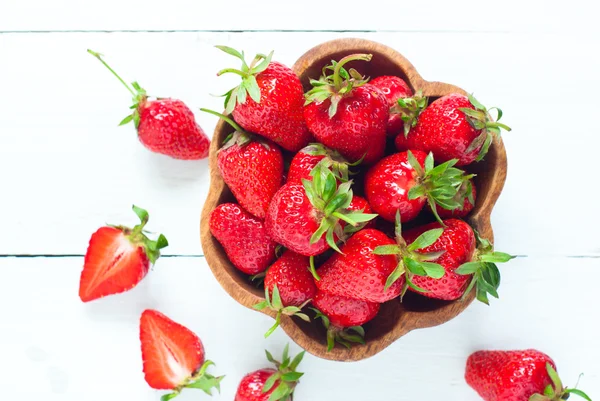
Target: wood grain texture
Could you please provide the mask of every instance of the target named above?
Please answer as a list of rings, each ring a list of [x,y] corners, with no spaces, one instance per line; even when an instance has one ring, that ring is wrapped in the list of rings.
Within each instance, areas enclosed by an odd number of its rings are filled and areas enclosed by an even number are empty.
[[[463,301],[446,302],[429,299],[409,293],[401,304],[398,299],[385,303],[377,317],[365,326],[366,333],[365,344],[348,349],[338,346],[330,352],[326,352],[324,331],[319,323],[306,323],[294,318],[283,317],[281,326],[296,343],[314,355],[324,358],[341,361],[356,361],[375,355],[412,330],[440,325],[457,316],[473,301],[474,294]],[[414,90],[422,90],[427,97],[435,98],[455,92],[466,93],[462,89],[446,83],[425,81],[410,62],[394,49],[378,43],[362,39],[340,39],[321,44],[308,51],[292,66],[306,89],[309,85],[309,77],[319,77],[322,67],[333,59],[338,60],[347,55],[355,53],[369,53],[374,55],[371,63],[351,63],[348,68],[353,67],[366,76],[396,75],[405,79]],[[219,174],[216,155],[221,143],[232,130],[225,122],[219,122],[214,132],[209,155],[211,184],[201,217],[201,240],[206,259],[216,278],[227,292],[241,304],[249,308],[263,299],[261,290],[256,288],[230,263],[221,247],[209,231],[209,215],[219,203],[232,200],[232,196]],[[469,223],[486,238],[493,240],[493,233],[490,221],[491,212],[502,190],[506,176],[507,165],[506,154],[502,141],[494,142],[484,161],[467,168],[477,174],[476,181],[478,196],[476,207],[468,219]],[[266,309],[263,313],[274,316],[272,311]]]

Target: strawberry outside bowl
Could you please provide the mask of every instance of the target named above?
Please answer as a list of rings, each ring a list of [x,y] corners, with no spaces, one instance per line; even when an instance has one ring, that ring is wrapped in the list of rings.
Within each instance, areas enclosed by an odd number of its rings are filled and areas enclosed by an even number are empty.
[[[282,316],[281,327],[293,341],[313,355],[330,360],[345,361],[355,361],[367,358],[376,354],[410,331],[440,325],[454,318],[468,307],[475,295],[473,290],[464,300],[442,301],[424,297],[408,292],[401,303],[398,298],[383,304],[377,317],[365,325],[365,345],[356,344],[350,350],[338,345],[327,353],[325,329],[319,320],[308,323],[294,317]],[[298,59],[292,68],[299,77],[306,91],[310,89],[309,78],[318,78],[324,66],[347,55],[358,53],[368,53],[373,55],[371,62],[353,62],[348,65],[366,76],[373,78],[384,75],[395,75],[404,79],[414,91],[421,90],[431,101],[451,93],[467,94],[462,89],[450,84],[426,81],[417,72],[411,63],[399,53],[391,48],[375,42],[359,39],[339,39],[321,44],[311,49]],[[211,233],[209,227],[209,215],[219,204],[236,200],[221,177],[217,165],[217,153],[224,139],[234,130],[222,120],[216,126],[212,140],[209,157],[211,183],[201,218],[201,241],[206,260],[214,275],[224,289],[239,303],[249,308],[264,300],[264,291],[256,286],[241,272],[231,264],[221,246]],[[467,171],[476,174],[475,182],[478,192],[475,208],[465,220],[484,237],[493,242],[493,233],[490,221],[491,212],[502,190],[506,178],[507,162],[505,149],[501,139],[495,139],[485,159],[467,166]],[[275,317],[276,313],[267,308],[259,312]]]

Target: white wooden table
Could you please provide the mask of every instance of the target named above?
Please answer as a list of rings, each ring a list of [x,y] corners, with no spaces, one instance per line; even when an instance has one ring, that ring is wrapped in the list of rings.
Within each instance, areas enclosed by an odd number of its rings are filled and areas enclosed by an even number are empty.
[[[508,180],[493,215],[497,249],[521,256],[502,269],[501,299],[490,307],[474,304],[462,315],[441,327],[410,333],[377,356],[359,363],[335,363],[307,356],[302,366],[306,374],[297,390],[297,401],[395,400],[479,400],[462,379],[467,354],[481,348],[537,348],[554,356],[564,381],[572,384],[583,371],[582,385],[594,399],[600,397],[600,317],[596,305],[596,285],[600,269],[600,194],[596,170],[600,140],[597,126],[600,86],[600,30],[590,1],[457,1],[337,3],[337,14],[329,17],[314,15],[334,3],[310,0],[295,5],[280,1],[249,2],[153,1],[0,0],[0,345],[0,392],[6,399],[54,401],[155,400],[159,397],[143,381],[137,322],[144,308],[156,308],[200,334],[218,373],[228,374],[217,400],[232,400],[242,374],[265,365],[263,348],[279,353],[288,338],[279,331],[265,342],[261,337],[272,320],[242,307],[226,295],[213,278],[203,258],[199,240],[199,215],[208,187],[207,161],[182,162],[149,153],[139,144],[132,127],[116,127],[130,103],[128,94],[85,50],[100,50],[127,80],[137,80],[154,95],[180,98],[193,107],[219,108],[222,101],[209,95],[227,90],[231,81],[214,77],[217,70],[236,62],[212,47],[222,43],[251,53],[275,49],[275,58],[289,65],[306,50],[324,40],[343,37],[360,37],[382,42],[402,52],[426,79],[446,81],[474,92],[483,103],[501,106],[513,131],[504,136],[509,158]],[[166,234],[171,244],[150,275],[134,291],[86,305],[78,301],[77,286],[89,235],[106,222],[135,223],[131,203],[145,207],[151,212],[150,229]],[[198,122],[210,133],[217,119],[198,111]],[[180,400],[208,399],[202,393],[187,392]]]

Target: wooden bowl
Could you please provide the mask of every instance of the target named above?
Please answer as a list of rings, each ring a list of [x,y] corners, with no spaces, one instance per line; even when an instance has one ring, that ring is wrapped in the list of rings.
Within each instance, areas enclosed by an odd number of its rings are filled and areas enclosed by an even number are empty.
[[[326,351],[325,332],[320,321],[308,323],[296,318],[282,317],[281,328],[300,346],[315,356],[337,361],[355,361],[370,357],[381,351],[398,339],[412,330],[436,326],[446,322],[459,315],[474,299],[474,292],[464,301],[442,301],[430,299],[408,292],[402,304],[398,299],[383,304],[377,318],[365,325],[366,334],[365,345],[355,345],[349,350],[338,345],[330,352]],[[465,94],[464,90],[449,84],[424,80],[409,61],[396,51],[379,43],[360,39],[340,39],[321,44],[308,51],[292,67],[303,83],[305,90],[309,89],[309,77],[318,78],[324,65],[353,53],[369,53],[373,55],[372,62],[355,62],[349,66],[372,78],[383,75],[396,75],[402,77],[415,90],[421,90],[427,97],[434,98],[456,92]],[[221,177],[217,167],[216,155],[222,141],[233,130],[221,120],[215,129],[209,154],[211,182],[201,219],[201,242],[207,262],[222,287],[239,303],[249,308],[264,299],[264,292],[249,282],[248,278],[231,264],[219,243],[211,234],[209,228],[209,214],[218,204],[235,200]],[[485,238],[494,239],[489,217],[493,207],[502,190],[506,177],[507,163],[505,149],[501,140],[495,140],[484,161],[468,166],[468,170],[477,174],[475,181],[478,192],[476,207],[466,220]],[[275,313],[266,309],[261,312],[274,317]]]

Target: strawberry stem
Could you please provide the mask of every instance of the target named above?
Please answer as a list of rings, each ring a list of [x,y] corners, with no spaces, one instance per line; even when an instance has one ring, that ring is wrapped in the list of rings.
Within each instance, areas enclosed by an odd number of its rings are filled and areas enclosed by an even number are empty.
[[[358,60],[369,61],[371,60],[372,56],[371,54],[354,54],[345,57],[340,60],[335,66],[333,75],[334,87],[336,92],[340,90],[342,86],[342,79],[340,75],[340,71],[343,66],[344,65],[349,62]]]
[[[227,73],[234,73],[244,78],[248,77],[248,73],[245,73],[237,69],[230,68],[226,68],[217,72],[217,76],[220,76]]]
[[[123,84],[132,95],[132,96],[136,97],[138,95],[121,77],[103,60],[101,55],[97,52],[95,52],[87,48],[87,52],[94,56]]]
[[[318,281],[321,279],[317,272],[316,271],[314,260],[314,256],[310,256],[309,259],[309,263],[310,269],[309,269],[314,278]]]

